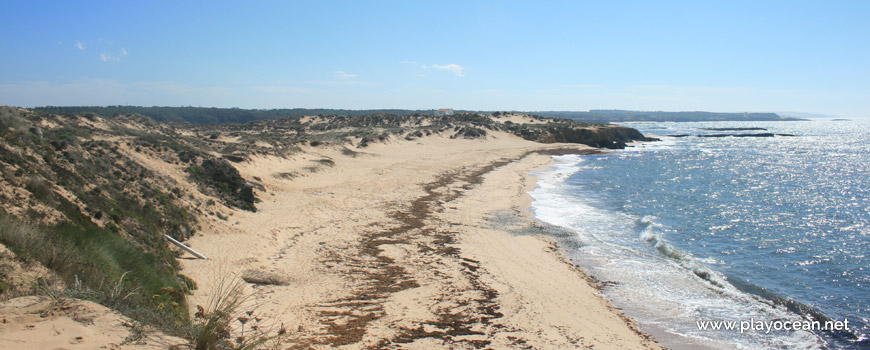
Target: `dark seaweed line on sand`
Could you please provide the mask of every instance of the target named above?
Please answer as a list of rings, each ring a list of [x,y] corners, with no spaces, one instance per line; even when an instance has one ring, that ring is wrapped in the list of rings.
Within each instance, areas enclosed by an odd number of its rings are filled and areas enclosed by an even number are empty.
[[[350,296],[318,305],[322,309],[319,313],[326,326],[326,333],[306,344],[298,344],[300,349],[315,344],[338,346],[356,343],[362,340],[370,323],[385,316],[384,303],[391,294],[420,286],[404,268],[389,257],[381,255],[383,245],[400,244],[416,245],[420,255],[430,254],[439,259],[456,259],[463,268],[463,276],[472,287],[475,297],[460,300],[458,306],[434,311],[438,318],[427,321],[415,328],[403,329],[392,339],[383,339],[371,348],[381,348],[394,344],[409,343],[422,338],[437,338],[449,343],[463,342],[476,348],[483,348],[490,344],[488,340],[455,339],[456,336],[486,335],[477,329],[507,329],[492,321],[503,316],[498,310],[496,300],[498,293],[484,284],[479,277],[481,267],[477,261],[461,257],[456,244],[456,232],[436,229],[437,225],[427,224],[427,220],[433,220],[432,214],[443,210],[444,205],[462,196],[464,192],[480,184],[484,175],[499,167],[521,159],[532,153],[551,155],[558,154],[590,154],[598,151],[566,148],[534,151],[528,152],[516,158],[499,160],[478,168],[462,168],[441,174],[432,182],[423,184],[424,195],[412,201],[406,210],[398,210],[390,213],[390,218],[399,225],[392,228],[364,233],[358,247],[360,254],[340,257],[324,262],[336,266],[352,266],[349,274],[362,283],[354,288]],[[524,348],[525,340],[517,339],[514,344]],[[435,331],[425,331],[424,325],[432,326]],[[462,191],[455,191],[450,187],[460,187]]]

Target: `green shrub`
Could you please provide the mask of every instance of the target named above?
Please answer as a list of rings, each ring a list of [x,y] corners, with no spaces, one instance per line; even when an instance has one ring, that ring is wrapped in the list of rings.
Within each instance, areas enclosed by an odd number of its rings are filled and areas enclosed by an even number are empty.
[[[74,296],[96,301],[137,318],[167,325],[184,323],[188,319],[184,294],[188,289],[181,285],[174,270],[162,262],[157,256],[131,244],[119,235],[96,226],[79,225],[67,222],[50,227],[39,228],[9,216],[1,216],[0,221],[0,241],[24,260],[34,260],[54,271],[72,288],[69,292]]]
[[[214,190],[230,205],[246,210],[255,211],[253,189],[244,179],[234,167],[225,160],[221,159],[206,159],[198,166],[190,166],[187,170],[193,180]]]
[[[44,200],[48,198],[51,194],[51,190],[44,180],[37,176],[33,175],[26,180],[25,184],[25,188],[33,194],[36,199],[40,200]]]

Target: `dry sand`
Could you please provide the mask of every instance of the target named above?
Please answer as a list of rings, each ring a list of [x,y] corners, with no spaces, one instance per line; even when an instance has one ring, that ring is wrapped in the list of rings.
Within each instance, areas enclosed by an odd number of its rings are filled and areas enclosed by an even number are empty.
[[[0,303],[0,349],[50,349],[54,350],[71,349],[165,349],[172,345],[181,343],[181,339],[164,336],[153,332],[137,333],[133,322],[101,305],[87,301],[72,299],[53,300],[45,296],[29,296],[17,298]]]
[[[203,216],[201,230],[186,242],[210,259],[182,258],[183,273],[197,281],[199,288],[190,299],[191,308],[207,304],[216,284],[230,276],[254,277],[267,284],[246,284],[256,304],[249,307],[276,329],[280,324],[290,330],[287,348],[401,349],[468,348],[568,349],[582,347],[601,349],[641,349],[661,347],[637,331],[633,323],[598,295],[593,283],[566,258],[530,217],[528,192],[536,183],[529,173],[552,162],[541,150],[570,149],[575,152],[590,151],[584,146],[533,143],[505,133],[491,133],[487,140],[450,139],[433,135],[413,141],[395,140],[361,149],[309,148],[289,158],[260,156],[235,164],[244,177],[262,182],[256,214],[216,205],[204,209],[221,215]],[[43,348],[48,349],[164,347],[180,339],[150,338],[142,341],[148,345],[118,345],[131,334],[128,320],[96,304],[76,301],[55,304],[44,298],[26,297],[0,304],[0,348]],[[150,157],[137,160],[195,191],[180,168]]]
[[[534,181],[528,173],[551,163],[550,157],[533,151],[560,148],[589,151],[582,145],[539,145],[507,134],[495,133],[486,140],[454,140],[437,136],[372,145],[353,154],[335,149],[310,148],[290,159],[263,156],[236,165],[244,177],[261,179],[265,187],[256,213],[233,211],[226,221],[213,219],[188,243],[210,260],[184,259],[182,272],[200,283],[190,305],[206,304],[212,283],[225,275],[256,272],[262,276],[271,276],[282,285],[252,285],[261,315],[294,331],[292,340],[301,348],[526,348],[557,349],[586,347],[621,349],[658,348],[657,344],[637,332],[633,324],[599,296],[584,274],[567,261],[551,239],[542,234],[513,234],[511,228],[534,228],[527,209]]]

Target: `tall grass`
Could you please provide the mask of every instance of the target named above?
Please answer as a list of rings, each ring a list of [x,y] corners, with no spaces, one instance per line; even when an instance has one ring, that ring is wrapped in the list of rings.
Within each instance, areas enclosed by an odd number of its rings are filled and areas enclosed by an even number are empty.
[[[70,245],[53,240],[41,230],[24,222],[18,220],[10,216],[2,215],[0,219],[0,241],[16,254],[20,258],[24,260],[35,260],[52,270],[56,270],[71,266],[79,266],[83,263]]]
[[[188,336],[189,343],[182,346],[190,349],[199,350],[221,350],[225,349],[242,350],[277,348],[281,339],[286,336],[286,331],[282,328],[273,334],[269,329],[263,328],[260,324],[261,319],[255,314],[256,305],[252,305],[253,295],[244,292],[244,284],[240,278],[236,276],[222,278],[215,287],[213,296],[205,307],[198,305]],[[243,312],[243,307],[250,309]]]
[[[188,321],[184,295],[185,288],[181,286],[173,270],[161,262],[158,257],[131,244],[119,235],[95,226],[85,226],[68,223],[63,223],[50,227],[37,227],[7,215],[0,215],[0,241],[24,261],[37,261],[58,274],[69,287],[66,293],[72,296],[93,300],[140,320],[165,326],[182,325]]]

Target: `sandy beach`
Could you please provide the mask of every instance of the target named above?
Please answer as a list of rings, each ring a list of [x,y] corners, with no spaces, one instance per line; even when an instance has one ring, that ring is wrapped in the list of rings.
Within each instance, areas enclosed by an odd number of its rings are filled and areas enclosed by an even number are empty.
[[[308,148],[289,158],[261,156],[236,165],[243,177],[262,180],[257,213],[220,208],[187,243],[210,259],[201,261],[185,254],[182,272],[198,282],[199,288],[191,298],[191,307],[208,302],[215,283],[225,276],[267,276],[268,284],[250,284],[259,316],[292,331],[290,344],[297,348],[524,348],[547,349],[587,347],[610,349],[658,348],[657,344],[637,331],[633,323],[597,294],[594,284],[562,255],[554,240],[537,231],[528,209],[535,180],[528,174],[551,163],[546,150],[589,152],[587,146],[533,143],[508,134],[494,133],[486,140],[451,139],[435,135],[412,141],[394,140],[362,149]]]

